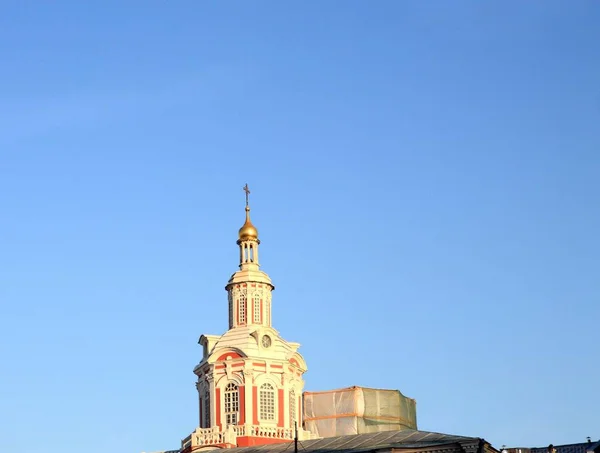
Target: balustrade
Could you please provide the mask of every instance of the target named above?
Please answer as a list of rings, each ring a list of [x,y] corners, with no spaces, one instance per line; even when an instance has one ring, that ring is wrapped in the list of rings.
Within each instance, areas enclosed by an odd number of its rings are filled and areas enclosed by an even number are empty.
[[[182,450],[191,447],[191,451],[197,447],[213,445],[226,444],[236,445],[236,438],[245,436],[287,440],[294,440],[294,429],[290,428],[260,426],[256,425],[229,425],[225,431],[220,431],[219,427],[207,428],[198,428],[189,436],[182,441]]]
[[[236,436],[246,436],[246,425],[234,425],[234,429]]]
[[[294,430],[290,428],[273,427],[261,426],[252,426],[252,431],[256,437],[261,437],[281,439],[290,439],[290,440],[294,438]]]

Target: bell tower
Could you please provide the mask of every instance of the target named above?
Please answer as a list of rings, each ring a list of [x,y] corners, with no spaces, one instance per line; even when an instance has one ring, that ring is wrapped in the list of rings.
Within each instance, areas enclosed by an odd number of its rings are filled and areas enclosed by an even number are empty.
[[[238,232],[239,268],[230,278],[226,286],[228,305],[229,330],[222,335],[202,335],[199,340],[203,351],[201,362],[193,369],[197,379],[199,411],[198,428],[182,441],[182,452],[186,453],[206,447],[228,447],[258,445],[293,441],[298,426],[297,435],[300,440],[308,439],[312,435],[301,428],[302,408],[303,375],[307,369],[304,359],[298,352],[299,344],[285,341],[272,326],[271,319],[272,292],[275,288],[267,274],[260,269],[258,229],[250,221],[249,190],[247,183],[244,187],[246,197],[245,222]]]
[[[259,258],[259,248],[260,242],[257,229],[250,220],[249,196],[250,192],[246,183],[243,190],[246,192],[245,223],[239,230],[237,243],[239,247],[240,256],[239,271],[234,274],[227,285],[229,313],[229,328],[255,325],[253,326],[271,327],[271,292],[275,289],[268,276],[260,270]]]

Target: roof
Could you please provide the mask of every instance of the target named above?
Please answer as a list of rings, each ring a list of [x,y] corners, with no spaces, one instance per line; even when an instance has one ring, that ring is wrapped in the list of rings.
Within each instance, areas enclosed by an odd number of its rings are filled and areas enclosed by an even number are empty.
[[[600,441],[598,442],[588,442],[571,444],[559,445],[552,445],[556,453],[582,453],[599,451],[600,445]],[[529,453],[548,453],[548,447],[539,447],[537,448],[531,448]]]
[[[479,438],[459,436],[415,430],[408,429],[399,431],[387,431],[374,433],[350,435],[309,440],[299,442],[298,451],[302,453],[316,452],[321,453],[360,452],[392,448],[417,448],[458,443],[462,445],[467,444],[471,445],[480,442]],[[293,451],[290,442],[289,443],[275,444],[227,449],[228,453],[263,453],[267,452],[280,453]]]

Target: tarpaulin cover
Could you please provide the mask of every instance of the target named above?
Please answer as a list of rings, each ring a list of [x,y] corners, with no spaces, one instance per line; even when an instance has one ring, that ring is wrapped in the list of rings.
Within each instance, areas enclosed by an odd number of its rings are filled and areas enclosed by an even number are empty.
[[[397,390],[385,390],[360,387],[352,387],[322,392],[304,392],[304,428],[319,437],[330,437],[354,434],[370,433],[390,430],[417,429],[416,418],[416,401],[403,395]]]

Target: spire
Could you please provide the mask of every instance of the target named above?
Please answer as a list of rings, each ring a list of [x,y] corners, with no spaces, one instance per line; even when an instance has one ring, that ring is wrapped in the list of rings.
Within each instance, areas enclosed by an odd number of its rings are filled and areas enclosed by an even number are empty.
[[[244,225],[239,230],[237,243],[240,247],[240,269],[245,265],[253,265],[258,266],[258,244],[260,244],[258,237],[258,232],[256,228],[251,222],[250,217],[249,197],[250,191],[247,184],[243,187],[246,197],[246,203],[245,210],[246,216]]]
[[[247,184],[243,188],[246,194],[246,205],[245,209],[246,213],[246,219],[244,224],[239,231],[239,235],[238,244],[243,241],[250,240],[255,241],[259,243],[258,236],[258,231],[251,222],[250,217],[249,197],[250,191]]]

